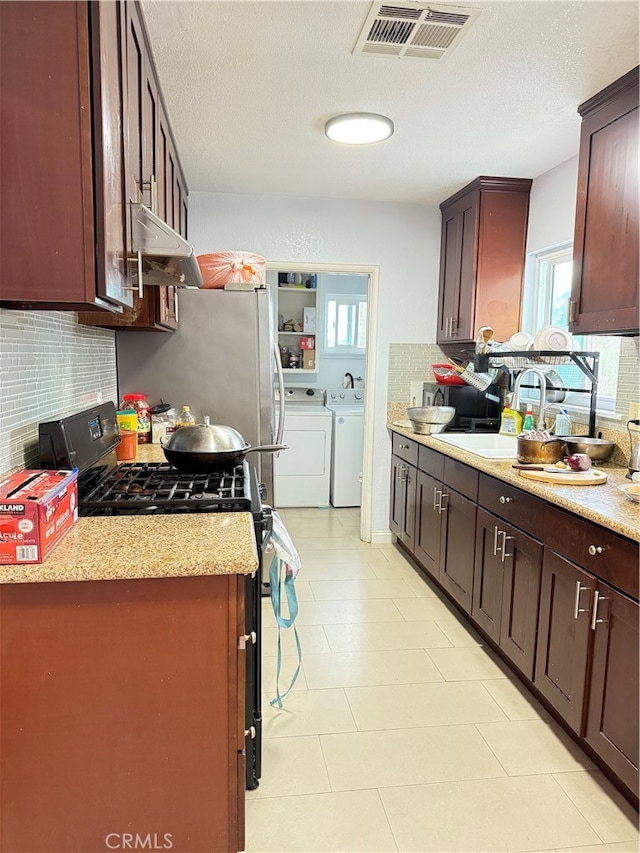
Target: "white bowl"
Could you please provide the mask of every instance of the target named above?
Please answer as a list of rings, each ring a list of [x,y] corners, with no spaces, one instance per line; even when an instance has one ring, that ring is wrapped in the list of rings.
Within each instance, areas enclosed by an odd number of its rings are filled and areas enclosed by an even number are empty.
[[[570,351],[575,348],[575,343],[571,334],[562,328],[553,326],[545,326],[537,332],[534,338],[533,345],[533,350],[550,350],[559,352]],[[557,364],[567,362],[567,358],[546,357],[541,357],[541,361],[551,364]]]
[[[513,351],[525,351],[532,348],[534,339],[532,335],[525,332],[520,331],[513,334],[509,340],[509,349]]]
[[[629,499],[635,502],[640,503],[640,484],[636,483],[633,483],[628,485],[622,485],[618,487],[621,492]]]

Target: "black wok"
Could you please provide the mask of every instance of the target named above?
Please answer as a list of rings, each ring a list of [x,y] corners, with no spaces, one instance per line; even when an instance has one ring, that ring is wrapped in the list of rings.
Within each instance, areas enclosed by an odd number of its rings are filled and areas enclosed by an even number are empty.
[[[245,455],[251,452],[276,452],[287,449],[287,445],[264,445],[252,446],[246,443],[240,433],[230,427],[218,425],[196,425],[178,429],[165,440],[160,440],[166,460],[177,468],[188,473],[207,473],[229,471],[243,462]]]

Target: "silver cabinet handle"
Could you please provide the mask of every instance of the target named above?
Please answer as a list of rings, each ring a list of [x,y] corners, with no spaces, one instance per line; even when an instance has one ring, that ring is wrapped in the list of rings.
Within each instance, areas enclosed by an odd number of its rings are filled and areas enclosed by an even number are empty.
[[[252,725],[249,729],[245,729],[244,732],[244,736],[246,737],[250,737],[251,739],[255,738],[256,734],[256,728]]]
[[[449,500],[449,495],[443,492],[442,492],[440,501],[439,510],[439,515],[447,511],[448,507],[445,502]]]
[[[499,499],[499,502],[504,505],[505,504],[513,502],[513,497],[509,497],[507,496],[501,495]]]
[[[450,332],[451,336],[457,335],[458,327],[458,319],[453,317],[451,319],[451,327]]]
[[[442,492],[440,491],[435,487],[434,486],[434,491],[433,508],[434,512],[439,510],[440,502],[438,499],[438,494],[439,494],[441,498]]]
[[[493,556],[497,556],[497,552],[498,546],[497,542],[499,530],[497,524],[494,528],[493,552]]]
[[[588,553],[593,556],[597,554],[602,554],[604,550],[601,546],[597,546],[591,545],[588,548]]]
[[[409,449],[409,445],[404,444],[400,444],[398,445],[399,449]]]
[[[502,546],[501,550],[502,550],[501,562],[504,563],[506,558],[514,556],[512,554],[506,554],[506,540],[512,540],[516,537],[506,535],[506,531],[500,531],[503,537],[502,542]]]
[[[402,482],[406,482],[407,480],[408,467],[406,465],[402,465],[404,466],[401,466],[401,472],[400,481]]]
[[[591,625],[591,629],[595,631],[597,623],[601,623],[606,622],[606,619],[597,619],[597,613],[599,601],[605,601],[608,599],[603,596],[601,597],[599,592],[596,590],[594,594],[594,601],[592,615]]]
[[[580,612],[587,612],[585,608],[579,608],[580,599],[580,595],[582,591],[587,591],[591,588],[582,586],[579,580],[576,583],[575,595],[574,608],[574,619],[577,620]]]

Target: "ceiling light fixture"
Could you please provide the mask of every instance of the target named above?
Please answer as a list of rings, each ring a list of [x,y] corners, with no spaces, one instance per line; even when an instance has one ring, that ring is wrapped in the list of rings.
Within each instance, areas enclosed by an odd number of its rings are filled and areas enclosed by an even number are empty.
[[[351,113],[336,116],[328,120],[325,125],[325,134],[331,141],[355,145],[369,144],[382,141],[390,137],[394,131],[394,125],[390,118],[382,115],[371,113]]]

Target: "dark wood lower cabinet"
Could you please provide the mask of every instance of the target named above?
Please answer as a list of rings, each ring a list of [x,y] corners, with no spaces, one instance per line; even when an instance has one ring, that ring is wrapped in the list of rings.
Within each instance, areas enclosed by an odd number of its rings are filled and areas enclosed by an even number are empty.
[[[586,729],[584,735],[587,742],[605,761],[630,789],[637,790],[638,780],[639,736],[638,718],[639,712],[639,604],[598,581],[592,617],[593,651]]]
[[[444,524],[439,580],[441,585],[466,612],[471,613],[474,565],[476,514],[476,504],[450,488],[445,487],[442,497]]]
[[[590,632],[591,600],[595,578],[548,549],[544,550],[539,628],[534,684],[579,735],[582,725]]]
[[[414,537],[416,506],[416,467],[393,455],[390,491],[390,502],[391,510],[390,527],[397,537],[412,553],[414,548]]]
[[[521,676],[574,732],[574,737],[636,806],[638,797],[639,707],[639,661],[638,544],[485,474],[480,474],[469,466],[421,446],[401,436],[394,436],[391,490],[391,529],[425,573],[433,578]]]
[[[419,470],[417,470],[416,515],[414,546],[414,555],[422,567],[433,577],[438,579],[440,563],[442,530],[442,505],[443,483]]]
[[[499,644],[503,595],[504,560],[499,546],[501,538],[500,534],[505,525],[499,519],[478,507],[475,544],[475,560],[471,617],[495,642]]]

